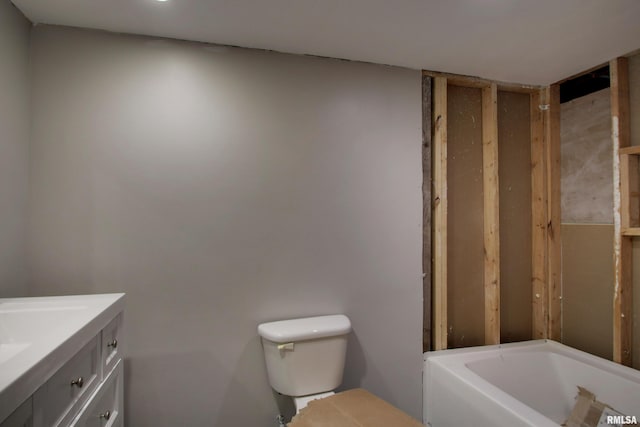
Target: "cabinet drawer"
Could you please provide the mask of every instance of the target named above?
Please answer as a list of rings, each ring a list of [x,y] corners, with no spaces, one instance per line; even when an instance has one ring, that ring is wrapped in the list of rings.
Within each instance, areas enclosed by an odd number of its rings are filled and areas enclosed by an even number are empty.
[[[108,375],[122,357],[122,328],[123,314],[119,313],[102,331],[102,371],[104,376]]]
[[[66,426],[78,412],[84,403],[98,386],[100,371],[99,335],[94,338],[77,353],[50,378],[34,395],[34,408],[36,408],[36,424],[49,427]]]
[[[70,426],[72,427],[115,427],[123,425],[123,362],[119,361],[109,375],[101,385],[82,411]]]
[[[0,423],[0,427],[32,427],[32,398],[30,397],[7,418],[2,422]]]

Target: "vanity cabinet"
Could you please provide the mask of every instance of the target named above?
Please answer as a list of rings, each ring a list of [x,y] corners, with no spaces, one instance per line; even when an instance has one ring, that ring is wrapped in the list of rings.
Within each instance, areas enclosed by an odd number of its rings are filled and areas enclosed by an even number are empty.
[[[122,313],[120,313],[87,344],[82,348],[68,361],[33,395],[34,427],[57,427],[93,425],[101,427],[115,425],[115,418],[122,418],[122,407],[116,408],[112,405],[113,396],[105,396],[114,393],[113,386],[118,384],[122,390],[122,381],[113,379],[114,369],[118,364],[122,365],[120,340],[122,331]],[[80,424],[76,418],[89,416],[84,413],[91,404],[104,406],[103,411],[95,414],[95,425],[84,421]],[[105,387],[108,380],[111,386]],[[118,394],[123,395],[121,389]]]
[[[33,427],[32,412],[32,398],[30,397],[17,409],[3,422],[2,421],[1,427]]]
[[[46,379],[31,396],[30,396],[1,423],[0,427],[123,427],[123,383],[122,332],[123,314],[121,310],[113,317],[102,321],[106,323],[86,344],[78,346],[77,351]]]

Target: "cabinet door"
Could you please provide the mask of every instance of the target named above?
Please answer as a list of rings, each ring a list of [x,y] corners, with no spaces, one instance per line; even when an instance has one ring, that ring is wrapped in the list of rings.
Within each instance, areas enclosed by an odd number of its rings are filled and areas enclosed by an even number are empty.
[[[117,427],[123,425],[123,362],[119,360],[116,366],[94,394],[78,416],[71,425],[71,427]]]
[[[7,418],[1,423],[0,422],[0,427],[32,427],[33,423],[32,422],[33,419],[32,414],[32,398],[29,398],[19,407]]]

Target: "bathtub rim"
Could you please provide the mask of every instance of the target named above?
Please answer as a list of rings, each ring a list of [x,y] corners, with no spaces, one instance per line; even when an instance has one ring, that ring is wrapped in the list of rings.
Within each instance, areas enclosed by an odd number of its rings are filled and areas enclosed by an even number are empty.
[[[429,361],[441,363],[445,366],[455,366],[459,365],[462,358],[466,369],[470,369],[466,367],[466,363],[487,358],[487,353],[500,351],[519,352],[533,351],[540,352],[548,351],[566,356],[580,361],[636,382],[640,379],[640,371],[630,367],[594,355],[550,339],[540,339],[517,342],[461,348],[430,351],[423,353],[423,362]],[[467,358],[471,355],[476,355],[472,360]],[[447,361],[440,361],[446,357]]]
[[[610,373],[640,384],[640,371],[596,356],[549,339],[540,339],[519,342],[454,349],[438,350],[423,353],[423,422],[428,426],[429,398],[429,393],[438,391],[430,390],[429,376],[432,367],[450,372],[458,382],[482,394],[488,399],[524,422],[533,426],[542,425],[549,425],[558,426],[556,422],[519,400],[481,376],[468,367],[468,363],[498,356],[506,352],[511,354],[533,352],[555,353],[587,364]]]

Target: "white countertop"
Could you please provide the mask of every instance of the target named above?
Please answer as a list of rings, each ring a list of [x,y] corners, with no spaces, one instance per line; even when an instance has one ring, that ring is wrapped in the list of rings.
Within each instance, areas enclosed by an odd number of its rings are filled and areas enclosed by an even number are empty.
[[[83,346],[87,343],[119,313],[124,309],[124,293],[87,295],[21,298],[0,298],[0,422],[4,419],[43,384],[69,359]]]

